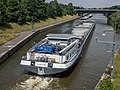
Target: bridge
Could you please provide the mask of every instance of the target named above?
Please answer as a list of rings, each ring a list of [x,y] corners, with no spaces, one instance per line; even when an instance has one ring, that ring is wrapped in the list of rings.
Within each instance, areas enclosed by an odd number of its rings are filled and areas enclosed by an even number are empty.
[[[106,14],[110,14],[114,13],[118,11],[120,11],[120,10],[114,9],[75,9],[74,11],[79,14],[86,13],[97,13]]]

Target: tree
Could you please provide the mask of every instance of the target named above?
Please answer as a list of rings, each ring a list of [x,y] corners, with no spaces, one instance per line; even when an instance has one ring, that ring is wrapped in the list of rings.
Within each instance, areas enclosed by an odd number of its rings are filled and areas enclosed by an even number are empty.
[[[119,11],[115,13],[114,13],[111,15],[109,17],[110,24],[112,24],[112,25],[116,30],[117,33],[120,33],[120,11]]]
[[[48,4],[47,2],[47,16],[53,18],[54,18],[58,16],[63,16],[62,11],[62,5],[57,2],[57,0],[53,0],[55,1],[52,1]]]
[[[17,21],[17,23],[21,24],[25,24],[30,18],[29,14],[28,16],[27,6],[25,0],[19,0],[19,4],[18,15],[19,15]]]
[[[45,0],[27,0],[27,9],[29,13],[29,15],[31,18],[38,19],[42,19],[46,17],[46,14],[44,13],[46,13]]]
[[[9,17],[11,22],[17,22],[17,20],[19,16],[19,11],[20,5],[19,4],[19,0],[7,0],[7,4],[8,14]]]
[[[1,0],[0,5],[0,26],[1,26],[8,23],[9,21],[8,15],[6,14],[8,14],[7,11],[6,4],[6,0]]]
[[[63,16],[62,8],[60,4],[58,4],[57,9],[57,16],[60,16],[58,17]]]
[[[56,0],[52,1],[51,1],[48,6],[47,9],[49,18],[50,17],[55,18],[57,15],[57,6],[58,4]]]
[[[7,0],[7,3],[8,15],[10,22],[15,22],[21,24],[23,24],[27,22],[29,18],[28,12],[26,8],[27,7],[25,1],[27,0]]]
[[[46,18],[46,11],[45,0],[38,0],[38,5],[37,3],[38,8],[38,12],[37,17],[38,19],[42,19]]]
[[[67,15],[67,5],[59,4],[61,5],[62,13],[63,16]]]
[[[69,3],[67,9],[68,12],[67,13],[68,15],[72,15],[76,12],[74,12],[74,8],[72,3]]]

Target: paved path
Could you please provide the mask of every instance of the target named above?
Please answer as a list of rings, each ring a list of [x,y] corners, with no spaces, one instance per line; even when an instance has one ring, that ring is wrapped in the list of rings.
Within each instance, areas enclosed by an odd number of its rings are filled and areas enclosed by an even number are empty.
[[[20,41],[30,34],[31,33],[32,33],[31,29],[30,31],[21,32],[19,36],[11,40],[3,45],[0,46],[0,55],[5,53],[7,51],[13,47]]]

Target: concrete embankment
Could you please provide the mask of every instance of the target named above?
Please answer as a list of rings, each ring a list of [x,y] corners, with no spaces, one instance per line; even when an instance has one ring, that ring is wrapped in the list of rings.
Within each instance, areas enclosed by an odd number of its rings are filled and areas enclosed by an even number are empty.
[[[44,27],[33,30],[22,32],[19,36],[12,40],[8,42],[3,45],[0,46],[0,63],[1,65],[4,61],[8,60],[6,59],[8,58],[13,54],[25,44],[35,36],[39,33],[43,32],[50,28],[51,28],[64,24],[68,22],[74,21],[75,20],[80,18],[78,16],[77,18],[70,20],[61,22],[54,24]]]

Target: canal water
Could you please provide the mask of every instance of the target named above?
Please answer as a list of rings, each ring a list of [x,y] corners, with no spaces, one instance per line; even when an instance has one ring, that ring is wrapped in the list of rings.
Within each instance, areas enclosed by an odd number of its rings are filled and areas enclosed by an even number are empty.
[[[25,72],[23,68],[19,65],[22,56],[25,55],[26,51],[34,45],[34,44],[32,43],[37,42],[44,38],[46,34],[51,33],[70,33],[72,29],[72,27],[80,23],[81,22],[80,20],[76,20],[60,26],[53,28],[50,29],[45,32],[41,33],[35,37],[19,50],[13,55],[4,63],[1,65],[0,66],[0,90],[94,90],[95,85],[96,85],[105,69],[111,58],[112,54],[107,52],[108,49],[111,49],[111,47],[112,46],[101,43],[97,43],[95,39],[95,37],[98,37],[99,40],[103,40],[112,41],[113,39],[113,35],[112,33],[108,33],[105,37],[102,36],[102,32],[105,30],[111,30],[112,28],[112,27],[106,24],[107,20],[102,14],[94,14],[94,15],[91,19],[95,20],[96,24],[96,27],[92,37],[90,41],[87,46],[86,50],[83,56],[80,60],[80,61],[74,69],[72,69],[70,74],[66,76],[60,77],[40,77],[35,75],[27,74]],[[116,40],[119,44],[120,40],[120,36],[118,35],[116,35]]]

